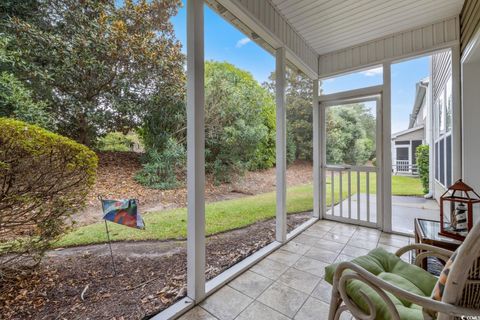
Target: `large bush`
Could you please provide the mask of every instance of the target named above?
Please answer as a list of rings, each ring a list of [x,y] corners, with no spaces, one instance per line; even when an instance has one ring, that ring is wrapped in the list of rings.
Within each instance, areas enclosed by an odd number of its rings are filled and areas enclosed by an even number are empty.
[[[186,161],[186,154],[184,146],[179,144],[175,139],[171,138],[167,140],[166,145],[162,152],[160,152],[154,149],[150,149],[146,155],[142,170],[139,171],[135,177],[138,182],[149,187],[159,189],[171,189],[179,187],[182,183],[177,178],[185,167]]]
[[[134,133],[123,134],[122,132],[111,132],[98,139],[97,145],[97,149],[101,151],[126,152],[132,151],[136,148],[143,149],[142,143],[138,134]]]
[[[417,147],[416,152],[416,161],[420,178],[423,188],[423,190],[425,194],[429,192],[429,146],[427,145],[421,145]]]
[[[14,118],[49,129],[53,129],[53,120],[46,109],[46,103],[42,101],[36,101],[33,97],[31,91],[27,88],[17,79],[11,74],[7,72],[0,72],[0,117],[9,117]]]
[[[270,166],[275,158],[274,138],[275,126],[275,107],[272,96],[256,81],[250,73],[239,69],[227,62],[207,62],[205,66],[205,130],[206,166],[207,172],[212,172],[218,182],[230,181],[232,176],[250,168],[262,168]]]
[[[67,217],[77,212],[83,205],[87,194],[95,179],[97,163],[96,154],[83,145],[34,125],[7,118],[0,118],[0,277],[5,276],[14,266],[36,264],[52,241],[62,234],[68,225]]]

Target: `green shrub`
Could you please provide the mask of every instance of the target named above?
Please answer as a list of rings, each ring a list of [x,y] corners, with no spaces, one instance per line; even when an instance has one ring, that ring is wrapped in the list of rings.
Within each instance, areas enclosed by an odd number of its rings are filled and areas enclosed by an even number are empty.
[[[54,129],[53,120],[51,116],[47,111],[47,107],[46,102],[34,100],[32,96],[32,92],[27,88],[13,75],[7,72],[2,72],[0,75],[0,117],[9,117],[24,121],[31,124],[35,124],[48,129]]]
[[[250,73],[239,69],[229,63],[208,61],[205,65],[205,149],[206,172],[213,174],[216,183],[230,182],[235,175],[241,174],[248,169],[264,168],[270,166],[275,158],[275,105],[272,97],[267,90],[258,84]]]
[[[37,264],[53,240],[63,233],[68,226],[68,217],[81,209],[89,190],[95,182],[96,170],[98,160],[96,154],[84,146],[62,136],[50,132],[37,126],[20,121],[6,118],[0,118],[0,278],[9,274],[19,266],[32,266]]]
[[[289,165],[293,163],[297,158],[297,145],[295,141],[295,135],[289,126],[287,126],[287,131],[286,140],[287,138],[286,145],[286,156],[287,164]]]
[[[417,147],[416,152],[416,161],[420,178],[423,188],[424,193],[428,193],[429,191],[429,146],[427,145],[421,145]]]
[[[133,151],[134,146],[140,146],[141,144],[139,136],[135,133],[124,134],[120,132],[110,132],[103,137],[99,138],[97,145],[98,150],[103,151],[118,151],[122,152]]]
[[[185,148],[174,139],[170,137],[167,141],[165,148],[162,152],[159,152],[154,149],[149,150],[146,156],[145,162],[142,169],[137,174],[135,178],[141,184],[154,189],[171,189],[179,187],[181,184],[177,177],[178,174],[185,168],[186,154]]]

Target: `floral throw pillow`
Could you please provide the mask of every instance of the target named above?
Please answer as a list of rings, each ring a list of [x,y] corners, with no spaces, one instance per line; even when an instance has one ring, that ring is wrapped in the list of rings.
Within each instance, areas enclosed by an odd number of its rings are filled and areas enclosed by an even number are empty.
[[[451,267],[457,255],[457,251],[455,251],[447,262],[439,277],[439,278],[433,290],[431,295],[432,299],[439,301],[441,301],[443,296],[444,291],[448,276],[450,272]]]

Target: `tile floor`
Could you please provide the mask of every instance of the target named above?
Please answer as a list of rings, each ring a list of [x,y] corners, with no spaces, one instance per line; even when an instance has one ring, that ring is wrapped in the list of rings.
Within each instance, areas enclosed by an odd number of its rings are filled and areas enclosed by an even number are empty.
[[[263,320],[285,320],[289,319],[304,320],[314,319],[318,320],[327,319],[329,307],[331,287],[323,278],[324,274],[324,267],[334,262],[349,260],[366,253],[373,248],[382,247],[391,252],[395,252],[398,248],[413,242],[413,238],[382,233],[378,230],[322,220],[318,222],[255,265],[212,295],[199,305],[180,318],[184,320]],[[340,319],[345,320],[351,319],[350,315],[346,314]],[[402,257],[408,261],[410,257]]]

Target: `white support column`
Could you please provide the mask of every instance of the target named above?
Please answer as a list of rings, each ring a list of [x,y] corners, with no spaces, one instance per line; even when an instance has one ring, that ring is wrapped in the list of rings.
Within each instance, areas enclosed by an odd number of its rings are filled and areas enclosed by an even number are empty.
[[[187,0],[187,7],[187,203],[188,214],[187,231],[187,295],[198,303],[205,297],[205,164],[205,151],[204,96],[204,0]]]
[[[461,91],[460,86],[461,80],[461,61],[460,46],[457,45],[451,48],[452,70],[452,141],[452,183],[461,178],[462,178],[462,125],[461,102]]]
[[[382,106],[382,142],[383,147],[382,154],[383,165],[382,180],[383,180],[381,198],[383,210],[383,223],[379,226],[386,232],[392,232],[392,188],[391,183],[392,175],[391,170],[392,166],[391,151],[391,62],[387,62],[383,64],[383,83]]]
[[[286,242],[287,227],[286,192],[286,106],[286,67],[285,48],[281,47],[276,50],[276,68],[275,72],[276,86],[276,240],[280,242]]]
[[[323,184],[322,155],[323,148],[321,146],[322,137],[321,132],[323,117],[322,119],[319,103],[318,93],[319,89],[319,80],[317,79],[313,81],[313,97],[312,102],[313,114],[313,180],[314,204],[313,217],[319,219],[323,218],[323,210],[324,206],[323,203],[324,199],[323,192],[324,185]]]

